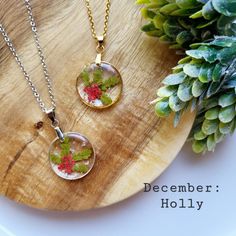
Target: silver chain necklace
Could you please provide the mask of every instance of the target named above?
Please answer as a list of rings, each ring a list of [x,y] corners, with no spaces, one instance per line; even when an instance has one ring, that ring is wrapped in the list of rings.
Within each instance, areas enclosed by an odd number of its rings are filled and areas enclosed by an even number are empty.
[[[52,109],[56,108],[55,98],[54,97],[51,80],[48,71],[47,66],[45,62],[45,58],[41,47],[37,30],[35,21],[32,12],[32,8],[29,0],[28,1],[26,0],[25,3],[27,10],[31,27],[34,37],[34,39],[38,52],[42,65],[45,80],[48,88],[48,92],[51,100],[52,108],[48,109],[46,108],[44,103],[42,100],[40,95],[25,68],[20,58],[17,53],[15,48],[5,30],[3,26],[0,23],[0,30],[7,45],[15,58],[16,61],[24,75],[24,76],[28,83],[32,91],[34,96],[42,111],[46,113]]]
[[[58,137],[51,143],[49,150],[49,158],[51,166],[55,173],[59,176],[65,179],[72,180],[79,179],[85,176],[89,173],[93,166],[95,161],[95,154],[94,149],[92,145],[87,138],[79,133],[73,132],[63,133],[59,126],[59,122],[56,118],[55,112],[56,104],[51,81],[42,48],[40,42],[35,20],[34,19],[31,5],[30,0],[23,0],[28,13],[29,21],[38,53],[40,59],[49,96],[50,97],[51,107],[47,108],[40,95],[35,85],[31,79],[24,66],[11,40],[1,22],[0,23],[0,31],[6,44],[14,57],[19,67],[23,73],[24,77],[32,91],[33,95],[35,98],[42,112],[46,113],[48,117],[52,122],[51,126],[54,128]]]

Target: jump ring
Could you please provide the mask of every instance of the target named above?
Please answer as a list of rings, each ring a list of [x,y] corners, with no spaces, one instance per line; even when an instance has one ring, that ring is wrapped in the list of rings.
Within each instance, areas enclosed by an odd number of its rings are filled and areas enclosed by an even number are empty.
[[[103,53],[105,48],[104,45],[97,45],[96,50],[96,52],[101,54],[102,53]]]

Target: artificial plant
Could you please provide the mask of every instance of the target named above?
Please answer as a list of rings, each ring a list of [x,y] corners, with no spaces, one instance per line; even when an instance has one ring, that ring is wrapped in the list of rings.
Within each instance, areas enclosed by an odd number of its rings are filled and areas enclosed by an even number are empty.
[[[225,35],[232,36],[236,35],[236,2],[233,0],[137,0],[137,4],[145,4],[145,7],[141,11],[143,17],[149,21],[149,23],[143,26],[141,29],[149,35],[159,37],[160,40],[171,44],[171,48],[181,49],[182,48],[189,48],[189,45],[196,42],[202,42],[209,39],[212,39],[214,35]]]
[[[234,132],[236,127],[236,38],[236,7],[236,0],[231,0],[138,0],[137,3],[146,5],[142,10],[142,14],[149,22],[141,28],[149,35],[158,37],[162,41],[170,43],[170,47],[183,51],[185,55],[173,69],[173,73],[167,76],[163,81],[163,86],[158,89],[155,110],[158,116],[165,117],[174,111],[175,115],[174,123],[177,125],[182,113],[190,108],[192,110],[197,109],[197,116],[190,137],[193,142],[193,151],[198,153],[207,151],[213,151],[217,143],[223,140],[226,135]]]

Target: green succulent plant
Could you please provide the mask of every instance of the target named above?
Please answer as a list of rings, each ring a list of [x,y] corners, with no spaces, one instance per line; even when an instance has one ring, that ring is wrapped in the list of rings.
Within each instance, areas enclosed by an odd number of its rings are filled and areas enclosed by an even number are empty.
[[[223,35],[232,36],[236,35],[236,4],[234,0],[222,1],[224,0],[137,0],[137,4],[145,4],[141,11],[144,18],[150,21],[141,29],[149,35],[157,37],[162,41],[170,43],[172,48],[179,49],[183,48],[188,49],[190,44],[197,42],[202,42],[212,38],[216,35]]]
[[[194,49],[186,51],[187,56],[179,61],[177,66],[173,68],[173,73],[167,76],[163,81],[164,86],[157,90],[158,99],[156,106],[156,112],[158,116],[167,116],[172,112],[176,112],[176,119],[178,120],[183,110],[185,110],[190,104],[194,110],[197,105],[220,91],[222,87],[227,80],[231,79],[232,71],[234,71],[234,56],[236,53],[236,37],[219,36],[210,42],[206,43],[193,44],[190,46]]]
[[[174,112],[175,116],[174,122],[176,127],[180,119],[183,112],[189,108],[197,110],[197,116],[190,137],[193,142],[193,150],[197,153],[214,150],[217,143],[223,140],[226,135],[235,131],[236,97],[236,37],[236,0],[137,0],[137,4],[142,4],[145,6],[141,10],[143,17],[149,22],[141,28],[148,35],[157,37],[163,42],[170,43],[170,48],[179,49],[186,54],[184,58],[180,60],[177,66],[173,68],[173,73],[166,77],[163,81],[164,86],[158,89],[155,110],[157,115],[161,117],[165,117]]]
[[[202,139],[198,140],[198,136],[193,135],[192,139],[194,140],[193,147],[193,151],[198,152],[208,150],[213,150],[214,146],[219,140],[214,140],[213,136],[218,134],[221,130],[218,126],[229,122],[233,122],[230,118],[234,119],[236,112],[235,104],[236,98],[235,94],[236,90],[236,74],[235,70],[236,66],[236,37],[219,36],[207,43],[199,43],[191,45],[192,50],[186,50],[187,56],[179,61],[179,64],[173,68],[173,73],[167,76],[163,81],[164,86],[158,89],[157,93],[158,97],[155,107],[156,114],[161,117],[166,117],[173,111],[175,114],[174,124],[177,125],[183,112],[191,106],[191,110],[200,108],[193,128],[194,132],[200,132]],[[209,115],[213,113],[216,115],[216,109],[219,113],[219,118],[209,119]],[[226,133],[222,133],[221,139],[225,138]],[[209,126],[210,132],[205,128]],[[222,100],[226,103],[223,106]],[[215,124],[215,129],[211,128]],[[217,102],[219,97],[219,102]]]

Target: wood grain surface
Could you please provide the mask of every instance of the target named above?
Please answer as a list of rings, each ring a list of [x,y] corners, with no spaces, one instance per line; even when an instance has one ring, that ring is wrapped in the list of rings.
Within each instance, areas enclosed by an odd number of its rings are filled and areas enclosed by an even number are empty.
[[[112,1],[106,49],[104,60],[113,63],[119,70],[123,78],[124,86],[122,98],[116,105],[109,109],[101,111],[94,110],[81,103],[78,97],[75,86],[77,77],[85,64],[95,61],[95,44],[91,36],[84,0],[32,0],[33,11],[38,27],[40,37],[50,74],[53,79],[57,103],[57,110],[63,131],[77,131],[87,136],[94,145],[97,152],[97,158],[94,168],[89,175],[83,179],[71,182],[61,179],[52,171],[48,161],[48,149],[51,141],[55,138],[55,134],[45,116],[41,113],[21,72],[1,37],[0,38],[0,159],[0,194],[13,200],[36,208],[62,210],[82,210],[106,206],[124,199],[143,189],[143,183],[152,181],[162,173],[175,157],[184,143],[189,132],[194,118],[194,114],[187,114],[182,120],[178,128],[173,128],[172,117],[168,119],[158,119],[148,102],[156,98],[156,90],[164,76],[168,74],[177,61],[174,51],[170,51],[166,45],[158,44],[156,39],[147,37],[139,31],[142,22],[138,7],[130,0]],[[42,71],[30,28],[27,19],[27,14],[22,0],[0,0],[0,21],[5,27],[33,80],[44,97],[48,95],[44,84]],[[103,18],[105,6],[104,0],[91,0],[98,32],[103,26]]]

